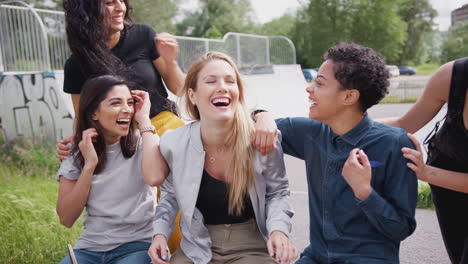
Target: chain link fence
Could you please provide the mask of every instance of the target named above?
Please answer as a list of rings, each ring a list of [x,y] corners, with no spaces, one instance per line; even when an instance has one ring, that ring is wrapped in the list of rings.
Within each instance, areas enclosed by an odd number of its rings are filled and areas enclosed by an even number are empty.
[[[6,73],[13,72],[35,72],[63,70],[64,63],[70,54],[66,40],[64,12],[36,9],[20,1],[2,1],[0,5],[0,72]],[[195,60],[208,51],[219,51],[227,54],[233,58],[239,68],[247,72],[256,67],[268,66],[274,64],[296,64],[295,46],[288,38],[281,36],[263,36],[235,33],[227,33],[222,40],[196,38],[177,36],[180,48],[178,60],[181,69],[185,72]]]
[[[275,64],[296,64],[296,56],[294,44],[288,38],[281,36],[264,36],[236,33],[227,33],[222,40],[197,38],[176,36],[180,47],[180,54],[178,62],[182,70],[186,71],[192,63],[205,53],[209,51],[218,51],[227,54],[232,58],[239,68],[246,72],[257,67],[269,66]]]
[[[63,12],[37,9],[33,9],[28,5],[19,1],[0,2],[0,72],[26,72],[45,71],[62,70],[65,60],[69,56],[69,52],[65,38],[65,25]]]
[[[416,101],[419,96],[421,96],[431,75],[417,75],[415,76],[402,76],[390,78],[390,83],[389,92],[387,96],[383,100],[383,102],[390,103],[399,103],[412,102]]]

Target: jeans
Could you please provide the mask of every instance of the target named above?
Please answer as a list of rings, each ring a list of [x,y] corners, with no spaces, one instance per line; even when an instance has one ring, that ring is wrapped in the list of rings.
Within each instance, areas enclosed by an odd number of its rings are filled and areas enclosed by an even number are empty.
[[[331,258],[327,258],[323,256],[308,256],[303,253],[302,253],[300,257],[294,264],[320,264],[324,263],[335,264],[361,264],[365,263],[366,264],[395,264],[400,262],[394,262],[386,260],[372,259],[359,257],[355,257],[352,259],[346,258],[348,257],[334,258],[336,259]]]
[[[151,259],[149,257],[147,252],[151,244],[146,242],[131,242],[121,245],[116,248],[109,251],[99,252],[92,251],[80,249],[74,249],[75,256],[79,264],[92,264],[96,263],[117,264],[126,264],[151,263]],[[71,264],[70,256],[66,255],[59,264]]]

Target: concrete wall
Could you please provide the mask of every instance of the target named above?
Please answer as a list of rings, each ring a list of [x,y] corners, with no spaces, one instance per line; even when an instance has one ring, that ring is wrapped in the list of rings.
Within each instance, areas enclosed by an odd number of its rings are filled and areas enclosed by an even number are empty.
[[[63,72],[44,72],[46,73],[26,74],[0,75],[0,115],[4,140],[8,141],[20,137],[31,137],[35,139],[42,139],[51,142],[72,134],[73,111],[70,95],[64,94],[62,90],[63,82]]]

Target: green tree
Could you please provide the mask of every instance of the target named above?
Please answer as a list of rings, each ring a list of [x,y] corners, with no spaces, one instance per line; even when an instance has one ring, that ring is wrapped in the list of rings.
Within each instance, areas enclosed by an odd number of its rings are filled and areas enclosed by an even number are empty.
[[[140,23],[149,24],[159,32],[168,32],[174,34],[176,33],[176,26],[174,22],[174,18],[177,14],[179,1],[177,0],[132,0],[131,2],[133,9],[133,17],[135,22]]]
[[[416,64],[422,63],[428,56],[431,48],[430,45],[426,40],[431,37],[431,33],[433,32],[434,20],[438,12],[433,8],[428,0],[404,0],[400,6],[399,14],[407,24],[407,39],[403,44],[401,53],[398,60],[398,64],[402,65],[411,63]]]
[[[310,0],[307,6],[299,13],[294,32],[293,39],[296,46],[298,57],[298,62],[308,67],[318,66],[322,61],[321,56],[329,47],[342,41],[352,41],[373,48],[384,56],[387,61],[396,61],[399,57],[401,46],[406,39],[406,24],[398,14],[400,1],[384,0]]]
[[[352,22],[348,25],[350,26],[348,39],[357,43],[370,47],[374,49],[383,55],[387,62],[392,64],[398,60],[401,51],[401,47],[407,38],[406,31],[407,25],[401,18],[398,13],[400,0],[396,1],[390,0],[363,0],[359,1],[354,1],[352,12]]]
[[[450,28],[442,45],[442,52],[441,56],[442,62],[445,62],[460,58],[467,56],[468,52],[468,22],[459,22]]]
[[[293,41],[295,43],[298,63],[308,67],[316,67],[320,65],[322,60],[321,57],[328,47],[338,42],[347,38],[349,27],[348,25],[351,19],[351,9],[352,1],[348,0],[310,0],[309,4],[305,8],[298,12],[298,17],[296,21],[295,30],[292,35]]]
[[[445,34],[444,33],[437,30],[435,30],[429,33],[428,33],[423,43],[425,44],[426,48],[425,56],[421,59],[423,63],[424,62],[430,62],[438,64],[442,63],[441,58],[442,47],[443,43]]]
[[[252,8],[249,0],[234,0],[230,1],[224,0],[199,0],[200,7],[195,11],[188,13],[181,23],[177,24],[177,34],[198,37],[209,37],[218,35],[218,32],[222,36],[228,32],[240,32],[249,33],[254,31],[254,19],[255,15]]]
[[[295,27],[296,17],[292,14],[285,14],[285,15],[258,26],[256,30],[255,29],[255,34],[264,35],[279,35],[289,37],[291,37],[294,29]]]

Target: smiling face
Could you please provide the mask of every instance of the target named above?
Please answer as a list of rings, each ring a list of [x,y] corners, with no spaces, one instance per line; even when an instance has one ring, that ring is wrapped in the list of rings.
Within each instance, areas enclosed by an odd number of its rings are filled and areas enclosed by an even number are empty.
[[[333,61],[327,60],[321,65],[316,79],[306,90],[309,94],[309,101],[311,105],[309,109],[309,118],[318,120],[326,124],[330,124],[332,119],[337,116],[337,114],[341,112],[345,106],[346,96],[349,90],[345,90],[334,76],[335,72],[333,68]]]
[[[227,61],[215,59],[205,64],[198,74],[196,88],[190,88],[188,91],[189,98],[192,104],[196,105],[200,114],[200,119],[215,121],[227,121],[232,120],[239,102],[239,89],[235,71]]]
[[[92,118],[103,131],[103,136],[107,145],[115,143],[120,140],[121,137],[129,134],[130,122],[134,113],[134,100],[131,95],[129,89],[126,85],[115,85],[108,93],[105,99],[101,101],[98,108],[93,114]]]
[[[124,28],[124,20],[127,9],[125,8],[127,8],[124,1],[122,0],[103,0],[105,4],[105,22],[109,27],[111,35],[113,33],[122,31]]]

